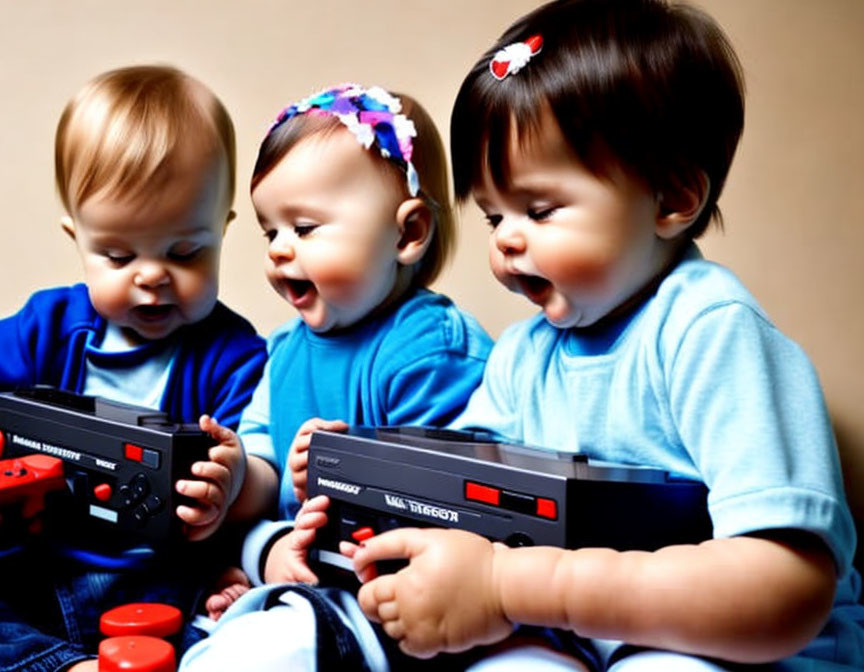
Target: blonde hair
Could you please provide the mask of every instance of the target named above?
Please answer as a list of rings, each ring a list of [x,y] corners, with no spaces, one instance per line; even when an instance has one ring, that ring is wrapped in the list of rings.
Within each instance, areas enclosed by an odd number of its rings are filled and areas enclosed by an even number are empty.
[[[173,67],[145,65],[111,70],[92,79],[67,104],[58,123],[55,139],[55,179],[60,198],[67,212],[73,215],[81,204],[96,193],[132,198],[162,180],[178,148],[190,142],[201,143],[202,151],[223,155],[228,169],[228,205],[234,200],[236,156],[234,128],[229,115],[219,99],[202,83]]]
[[[448,165],[443,143],[432,119],[420,103],[408,95],[391,93],[401,100],[403,114],[414,123],[417,133],[412,140],[413,150],[411,161],[418,173],[420,189],[418,197],[423,199],[433,216],[434,229],[427,251],[414,268],[412,284],[417,287],[426,287],[435,280],[449,259],[455,245],[455,221],[449,186]],[[261,144],[251,180],[252,191],[292,148],[305,138],[321,133],[329,133],[344,127],[336,117],[299,114],[270,131]],[[396,177],[394,184],[400,185],[408,198],[405,170],[385,158],[377,151],[370,151],[370,156],[381,166],[382,170]]]

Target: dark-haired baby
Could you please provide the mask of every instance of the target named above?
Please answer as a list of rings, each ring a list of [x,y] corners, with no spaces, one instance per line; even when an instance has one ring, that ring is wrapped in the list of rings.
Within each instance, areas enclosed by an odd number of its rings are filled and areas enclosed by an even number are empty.
[[[423,656],[498,643],[476,669],[724,670],[771,662],[782,670],[851,670],[864,668],[864,609],[857,603],[860,579],[851,564],[857,538],[844,493],[837,452],[818,377],[802,349],[780,332],[732,272],[703,259],[693,241],[718,214],[717,203],[743,124],[743,88],[738,61],[720,27],[700,10],[659,0],[572,0],[547,4],[514,24],[468,74],[455,104],[450,135],[457,198],[473,198],[489,220],[491,269],[504,286],[536,303],[542,313],[505,331],[493,350],[482,383],[456,427],[481,427],[518,441],[607,460],[654,466],[707,484],[714,537],[700,544],[672,546],[652,552],[619,552],[609,549],[507,548],[462,531],[395,530],[366,541],[364,548],[346,547],[362,576],[377,559],[410,557],[408,569],[369,581],[359,592],[361,607],[410,653]]]

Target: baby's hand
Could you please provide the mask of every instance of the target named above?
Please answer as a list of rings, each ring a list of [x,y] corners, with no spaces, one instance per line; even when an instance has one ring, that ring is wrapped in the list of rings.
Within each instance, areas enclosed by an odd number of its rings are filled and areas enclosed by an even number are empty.
[[[298,582],[317,584],[318,578],[307,565],[308,550],[314,541],[317,529],[324,526],[327,521],[326,511],[330,504],[328,496],[321,495],[306,501],[296,516],[293,530],[274,543],[265,562],[264,577],[265,583],[279,583]]]
[[[175,484],[176,492],[197,500],[198,506],[179,505],[176,511],[177,515],[186,525],[185,535],[192,541],[204,539],[216,531],[224,519],[228,509],[240,490],[245,476],[246,464],[245,455],[241,441],[235,432],[218,424],[216,420],[207,415],[202,415],[199,422],[201,429],[211,435],[219,444],[209,449],[209,461],[195,462],[191,467],[192,475],[200,480],[182,479]]]
[[[338,420],[329,421],[318,418],[312,418],[303,423],[297,432],[291,447],[288,462],[291,473],[295,496],[299,502],[303,502],[307,496],[307,478],[308,450],[311,440],[311,434],[315,431],[322,430],[339,432],[347,430],[348,426],[345,422]]]
[[[355,570],[359,577],[369,579],[371,563],[386,559],[407,558],[411,563],[396,573],[373,578],[363,585],[358,594],[358,602],[368,618],[381,623],[386,633],[398,641],[401,649],[409,655],[428,659],[440,652],[459,652],[480,644],[489,644],[502,640],[512,632],[513,626],[504,615],[496,582],[494,557],[503,545],[493,544],[479,535],[459,530],[404,528],[387,532],[367,540],[358,548],[346,543],[339,548],[347,555],[353,555]]]
[[[230,605],[251,588],[251,583],[244,571],[236,567],[230,567],[218,580],[216,588],[217,592],[208,597],[205,603],[205,607],[208,615],[212,620],[217,621]]]

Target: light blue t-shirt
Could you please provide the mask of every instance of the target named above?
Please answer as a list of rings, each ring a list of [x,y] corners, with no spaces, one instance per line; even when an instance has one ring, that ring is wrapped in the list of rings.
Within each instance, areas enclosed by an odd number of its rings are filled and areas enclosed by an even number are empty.
[[[291,520],[297,505],[287,464],[289,448],[300,425],[312,416],[374,426],[409,424],[439,426],[447,425],[463,410],[473,390],[479,385],[492,341],[476,320],[456,307],[446,296],[420,289],[390,312],[337,333],[315,334],[299,318],[276,330],[268,340],[269,359],[262,379],[242,417],[239,432],[247,453],[267,459],[280,473],[280,515]]]
[[[109,323],[99,347],[88,344],[86,348],[86,372],[83,392],[85,395],[106,397],[121,402],[156,409],[161,408],[161,402],[180,342],[170,339],[131,347],[125,340],[118,327]]]
[[[778,528],[802,529],[820,536],[833,555],[840,576],[834,618],[845,621],[842,639],[816,640],[809,651],[827,659],[864,666],[864,608],[848,606],[857,600],[860,579],[851,566],[856,541],[854,524],[845,498],[836,446],[818,378],[804,351],[771,323],[756,301],[729,270],[701,258],[695,246],[642,306],[619,320],[593,328],[561,330],[547,323],[542,314],[506,329],[492,351],[483,381],[454,427],[487,429],[515,441],[564,452],[583,453],[596,459],[660,467],[682,477],[703,481],[709,488],[708,504],[716,538]]]

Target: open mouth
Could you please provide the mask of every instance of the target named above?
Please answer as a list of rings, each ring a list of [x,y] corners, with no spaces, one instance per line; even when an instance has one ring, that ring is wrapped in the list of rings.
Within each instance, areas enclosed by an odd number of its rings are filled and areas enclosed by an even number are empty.
[[[312,282],[305,280],[287,279],[284,283],[291,301],[295,306],[309,300],[313,296],[314,285]]]
[[[143,322],[158,322],[167,318],[173,310],[173,305],[166,304],[160,305],[143,305],[137,306],[133,309],[136,316]]]
[[[552,284],[547,280],[537,276],[520,274],[514,276],[520,290],[528,299],[535,303],[542,304],[552,290]]]

